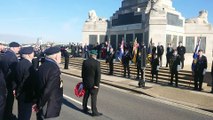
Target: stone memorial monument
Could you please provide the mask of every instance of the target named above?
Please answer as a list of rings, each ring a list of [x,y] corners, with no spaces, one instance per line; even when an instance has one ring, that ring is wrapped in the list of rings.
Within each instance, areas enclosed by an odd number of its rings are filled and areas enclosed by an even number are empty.
[[[83,29],[83,45],[87,45],[91,44],[92,45],[96,45],[97,43],[101,43],[105,41],[106,37],[107,27],[108,29],[107,25],[108,27],[108,21],[106,19],[98,17],[95,11],[96,10],[90,10],[88,14],[88,18],[85,22]]]
[[[118,49],[123,37],[126,43],[131,44],[137,38],[138,42],[141,43],[142,39],[147,47],[151,40],[155,43],[161,42],[165,49],[170,42],[175,49],[179,42],[183,42],[183,44],[186,48],[186,59],[185,64],[191,65],[193,53],[198,40],[201,39],[201,43],[200,48],[204,50],[205,54],[210,62],[212,61],[213,53],[213,26],[208,21],[208,12],[205,10],[200,11],[198,17],[186,19],[173,7],[173,0],[123,0],[121,6],[110,18],[109,22],[105,19],[101,19],[96,15],[95,11],[90,11],[88,20],[86,20],[83,30],[83,39],[84,43],[91,44],[95,42],[101,42],[100,35],[104,36],[105,34],[111,42],[113,48]],[[163,65],[165,65],[166,59],[166,55],[163,55]]]

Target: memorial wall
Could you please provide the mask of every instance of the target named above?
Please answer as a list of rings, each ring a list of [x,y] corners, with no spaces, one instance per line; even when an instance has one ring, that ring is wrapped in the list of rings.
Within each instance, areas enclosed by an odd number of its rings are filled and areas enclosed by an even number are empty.
[[[157,45],[159,41],[166,48],[168,43],[171,43],[174,48],[176,48],[181,40],[186,48],[186,64],[191,64],[192,58],[193,53],[198,40],[201,38],[201,49],[203,49],[208,59],[208,61],[210,64],[213,56],[213,29],[212,25],[208,21],[208,13],[205,9],[200,11],[197,17],[186,19],[174,8],[172,4],[172,0],[123,0],[121,6],[110,18],[110,20],[101,19],[96,15],[95,11],[89,13],[89,17],[84,26],[83,31],[83,44],[89,44],[100,43],[107,39],[111,41],[113,48],[118,48],[123,38],[127,43],[132,44],[136,38],[140,44],[143,40],[147,47],[151,39]],[[165,54],[164,57],[163,64],[165,64],[166,60]]]

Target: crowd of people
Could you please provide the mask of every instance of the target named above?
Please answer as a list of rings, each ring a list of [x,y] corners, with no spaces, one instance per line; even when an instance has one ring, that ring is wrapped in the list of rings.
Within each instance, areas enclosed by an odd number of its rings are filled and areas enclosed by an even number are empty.
[[[65,57],[65,65],[64,69],[68,69],[70,57],[76,57],[80,56],[82,47],[78,44],[76,45],[72,44],[71,46],[47,46],[43,47],[39,46],[30,46],[22,47],[19,43],[15,42],[11,42],[8,47],[4,47],[3,44],[0,44],[1,55],[0,56],[0,120],[30,120],[31,118],[32,112],[36,112],[37,120],[52,119],[61,119],[57,117],[60,115],[61,107],[63,99],[63,82],[60,77],[61,72],[58,65],[61,61],[62,56]],[[97,95],[98,93],[101,74],[100,67],[100,63],[96,60],[97,54],[96,50],[90,50],[88,54],[88,58],[83,64],[82,75],[84,86],[85,92],[83,102],[83,112],[87,113],[89,110],[87,107],[87,103],[89,95],[91,95],[92,101],[92,116],[99,116],[103,113],[99,113],[96,107]],[[18,105],[18,116],[13,114],[13,105],[16,98]]]
[[[60,70],[57,64],[61,62],[61,49],[58,47],[50,47],[46,49],[43,53],[45,54],[45,58],[40,58],[42,64],[38,65],[39,64],[34,61],[38,61],[35,55],[35,48],[31,47],[22,47],[16,42],[11,42],[8,49],[5,51],[1,51],[0,62],[0,94],[0,120],[13,120],[17,117],[12,113],[13,109],[14,99],[16,98],[18,105],[18,120],[30,120],[32,112],[32,110],[36,112],[37,116],[37,120],[41,120],[45,119],[52,118],[59,116],[61,108],[63,97],[63,82],[60,78]],[[17,56],[19,53],[19,57]]]
[[[106,42],[93,46],[92,45],[82,47],[80,44],[68,46],[56,47],[48,46],[47,48],[27,46],[29,47],[21,47],[21,45],[16,42],[12,42],[9,44],[9,48],[5,49],[1,43],[0,46],[1,53],[0,58],[0,120],[11,120],[17,117],[12,113],[14,100],[16,98],[18,102],[18,120],[30,120],[32,111],[36,112],[37,118],[39,120],[58,117],[60,113],[63,97],[63,82],[60,78],[60,70],[58,64],[61,63],[61,58],[63,55],[65,62],[64,69],[69,69],[69,57],[82,57],[86,58],[83,63],[82,68],[82,79],[85,92],[83,100],[83,112],[87,113],[89,110],[87,107],[88,98],[91,94],[92,102],[92,116],[99,116],[103,113],[99,113],[96,107],[97,97],[101,77],[100,62],[95,58],[106,60],[106,63],[109,63],[109,75],[113,75],[115,58],[123,65],[123,77],[127,77],[130,78],[130,63],[134,63],[137,67],[137,75],[136,79],[139,79],[139,87],[143,86],[140,80],[144,80],[144,73],[147,63],[151,64],[152,83],[154,80],[154,75],[156,79],[156,84],[158,81],[158,73],[161,66],[162,68],[162,57],[164,53],[164,46],[160,43],[156,46],[152,43],[146,48],[142,42],[141,46],[136,40],[132,45],[125,44],[124,40],[116,51],[107,40]],[[178,74],[180,70],[184,68],[184,64],[186,48],[185,48],[180,41],[178,48],[173,48],[171,44],[168,44],[166,51],[166,67],[169,67],[171,75],[171,79],[169,85],[173,85],[173,79],[175,75],[175,86],[178,87]],[[194,60],[192,65],[192,69],[194,77],[194,89],[200,91],[202,90],[203,79],[206,73],[207,65],[207,59],[203,54],[203,50],[199,49],[199,43],[195,50],[194,57],[193,55]],[[213,78],[213,66],[212,64],[211,74]],[[213,87],[211,92],[213,93]]]
[[[105,41],[104,43],[98,44],[93,47],[85,46],[83,52],[84,56],[82,57],[87,58],[89,52],[87,51],[92,50],[97,50],[98,53],[97,58],[106,60],[107,63],[109,63],[109,75],[113,75],[113,62],[116,60],[121,62],[122,63],[124,72],[123,73],[123,77],[127,77],[130,78],[130,66],[129,68],[130,63],[134,63],[137,67],[137,75],[136,79],[145,79],[143,77],[144,68],[147,66],[141,66],[141,63],[144,59],[148,64],[149,62],[151,66],[152,82],[156,77],[156,82],[158,82],[158,73],[161,66],[162,68],[162,58],[164,54],[165,50],[164,51],[164,47],[160,42],[156,47],[154,43],[150,42],[146,52],[147,56],[146,58],[143,58],[141,54],[141,49],[143,48],[144,44],[140,45],[136,40],[132,45],[128,44],[125,44],[123,40],[118,49],[114,50],[111,45],[109,41]],[[179,44],[177,48],[172,47],[171,43],[168,43],[165,54],[166,56],[166,67],[169,67],[171,77],[169,85],[173,86],[174,81],[175,83],[175,87],[178,87],[178,74],[180,70],[184,68],[185,57],[186,49],[182,42],[179,42]],[[207,67],[207,59],[203,54],[203,50],[198,48],[199,43],[196,47],[193,58],[195,55],[196,57],[193,61],[192,66],[192,70],[194,78],[194,89],[200,91],[203,89],[202,86],[204,77],[206,73]],[[141,74],[141,78],[140,77]]]

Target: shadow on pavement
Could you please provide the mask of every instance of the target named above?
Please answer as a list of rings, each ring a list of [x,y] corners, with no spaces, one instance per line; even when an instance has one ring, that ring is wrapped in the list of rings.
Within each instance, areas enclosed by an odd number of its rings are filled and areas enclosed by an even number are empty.
[[[77,111],[83,112],[81,111],[83,110],[79,108],[67,100],[63,98],[63,104],[66,105],[66,106],[71,108]]]
[[[89,113],[84,113],[83,110],[74,105],[74,104],[63,98],[63,104],[70,108],[74,109],[75,110],[83,113],[91,116],[91,113],[87,112]]]

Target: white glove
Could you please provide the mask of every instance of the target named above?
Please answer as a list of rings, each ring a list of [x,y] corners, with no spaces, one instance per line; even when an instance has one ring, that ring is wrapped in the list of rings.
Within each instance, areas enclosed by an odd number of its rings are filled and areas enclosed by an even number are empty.
[[[203,75],[207,74],[206,73],[206,69],[203,70]]]
[[[181,68],[181,65],[178,65],[177,68],[178,73],[179,72]]]
[[[160,67],[161,66],[157,66],[157,69],[155,70],[159,71]]]

